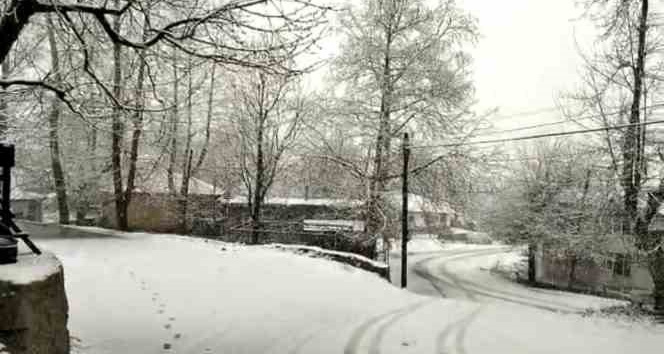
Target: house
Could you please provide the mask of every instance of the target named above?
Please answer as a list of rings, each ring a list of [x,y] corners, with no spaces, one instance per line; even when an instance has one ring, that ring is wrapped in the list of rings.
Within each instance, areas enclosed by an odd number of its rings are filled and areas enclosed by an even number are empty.
[[[591,256],[578,259],[572,258],[570,254],[554,249],[550,249],[540,244],[536,260],[537,267],[536,276],[538,282],[566,288],[570,288],[620,296],[628,296],[639,299],[652,292],[654,286],[642,254],[634,245],[634,240],[631,236],[612,234],[603,236],[604,242],[591,251]]]
[[[455,216],[455,211],[445,202],[434,202],[423,196],[409,192],[408,197],[408,225],[411,233],[437,233],[450,227]],[[401,213],[402,207],[402,193],[398,192],[389,192],[384,194],[384,199],[386,204],[389,208],[390,219],[392,220],[393,228],[400,228]]]
[[[273,197],[271,198],[266,198],[262,204],[261,213],[261,219],[267,222],[299,222],[309,219],[326,219],[330,220],[337,219],[347,219],[351,218],[355,219],[358,217],[350,217],[353,213],[353,209],[362,205],[362,201],[344,199],[314,198]],[[226,221],[226,225],[231,227],[245,223],[250,219],[250,212],[247,196],[226,197],[219,197],[220,208],[224,210],[222,215]]]
[[[173,177],[175,188],[178,193],[171,194],[168,185],[168,175],[165,169],[158,169],[147,175],[139,175],[132,197],[128,212],[128,223],[130,229],[157,232],[179,232],[182,223],[179,213],[182,202],[179,192],[182,181],[182,174],[174,173]],[[223,191],[217,187],[197,178],[191,177],[189,183],[187,223],[190,227],[196,218],[213,218],[215,213],[219,213],[217,200]],[[111,189],[106,187],[101,196],[102,201],[101,214],[98,223],[106,227],[116,227],[115,212],[115,205]]]
[[[43,219],[43,203],[46,198],[43,194],[27,191],[17,187],[12,188],[10,193],[11,205],[11,209],[17,219],[27,220],[41,222]]]

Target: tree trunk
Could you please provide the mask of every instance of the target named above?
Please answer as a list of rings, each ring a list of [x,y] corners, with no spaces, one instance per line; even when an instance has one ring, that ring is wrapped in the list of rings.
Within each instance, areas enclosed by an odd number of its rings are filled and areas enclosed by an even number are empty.
[[[176,195],[176,189],[174,179],[174,175],[177,153],[177,136],[179,116],[179,111],[178,107],[179,103],[179,87],[177,63],[177,58],[175,49],[173,49],[172,61],[173,63],[173,106],[171,118],[170,135],[169,162],[167,169],[167,176],[169,192],[174,196]]]
[[[380,226],[380,219],[381,197],[385,190],[388,172],[387,159],[389,154],[390,140],[390,134],[391,90],[391,59],[392,31],[391,23],[387,23],[385,29],[385,36],[386,34],[383,62],[383,67],[381,87],[381,102],[379,116],[379,124],[375,150],[374,163],[374,172],[370,182],[369,197],[367,208],[367,232],[370,237],[374,237],[378,234]],[[383,244],[388,245],[387,238]],[[382,235],[386,239],[387,235]]]
[[[654,299],[654,309],[659,321],[664,323],[664,250],[660,249],[653,255],[652,255],[649,263],[650,271],[653,277],[654,285],[653,297]]]
[[[252,244],[259,244],[260,220],[260,215],[264,193],[264,181],[263,181],[265,172],[263,144],[264,123],[265,121],[264,112],[260,111],[260,122],[257,131],[256,176],[255,181],[253,206],[251,215],[252,219]]]
[[[187,221],[188,205],[189,185],[190,177],[191,177],[192,163],[193,152],[189,149],[188,155],[185,166],[183,166],[182,184],[180,192],[179,204],[180,212],[180,233],[184,234],[188,233]]]
[[[116,210],[116,224],[118,229],[123,230],[128,230],[128,225],[127,206],[123,189],[122,172],[122,164],[121,164],[124,129],[121,119],[122,111],[121,107],[114,105],[112,115],[112,122],[111,159],[112,173],[114,193],[114,199]],[[121,93],[122,70],[121,55],[121,46],[117,43],[113,43],[113,94],[118,102],[122,102]],[[119,33],[121,24],[119,18],[116,18],[114,22],[114,30]],[[118,0],[116,0],[116,5],[118,4]]]
[[[192,142],[193,106],[192,97],[193,93],[192,76],[192,63],[190,57],[187,64],[188,81],[187,82],[187,127],[185,143],[185,158],[182,167],[182,177],[180,189],[179,207],[180,233],[185,234],[188,232],[187,223],[188,197],[192,166],[192,159],[193,153],[191,149]]]
[[[0,62],[4,62],[8,55],[14,43],[17,41],[20,34],[23,29],[28,23],[31,16],[37,12],[38,4],[36,0],[9,0],[11,1],[8,6],[6,5],[2,7],[2,16],[0,19],[0,32],[2,35],[2,41],[0,41]]]
[[[537,279],[536,278],[536,251],[537,247],[535,243],[530,243],[528,246],[528,282],[531,284],[535,284]]]
[[[569,273],[568,286],[568,290],[572,290],[575,282],[576,281],[575,277],[576,267],[577,269],[578,258],[574,253],[570,253],[570,266]]]
[[[624,204],[625,212],[623,224],[624,232],[630,233],[634,233],[635,224],[638,216],[638,197],[641,187],[641,176],[640,163],[642,159],[641,152],[641,127],[637,125],[633,125],[625,129],[623,148],[623,178],[622,182],[624,190]],[[636,64],[633,68],[634,74],[634,85],[632,91],[632,98],[629,122],[631,124],[636,124],[640,123],[640,105],[643,93],[643,81],[645,74],[646,40],[648,9],[649,5],[648,0],[641,0],[641,11],[639,19],[638,36],[638,42]]]
[[[49,146],[51,161],[52,172],[53,176],[60,224],[69,224],[69,212],[64,170],[62,166],[60,155],[59,136],[59,124],[61,109],[61,104],[58,98],[54,97],[48,119],[49,123]],[[59,57],[56,40],[53,30],[53,25],[49,17],[48,38],[50,49],[52,69],[54,80],[59,80]]]
[[[136,104],[136,110],[133,119],[133,128],[130,146],[129,167],[127,178],[126,189],[123,194],[124,200],[125,229],[128,229],[128,212],[132,199],[133,192],[135,185],[137,167],[137,163],[140,140],[143,129],[143,110],[145,103],[144,80],[145,76],[146,62],[143,49],[139,53],[139,64],[137,76],[137,81],[135,94]],[[143,40],[147,38],[149,26],[146,21],[143,27]]]
[[[6,138],[6,133],[7,133],[9,117],[7,109],[8,109],[8,104],[3,95],[0,95],[0,141],[4,141]],[[0,66],[0,79],[6,79],[9,75],[10,67],[8,58],[4,60]],[[5,90],[0,88],[0,93]]]
[[[207,107],[207,114],[205,134],[205,138],[203,146],[201,150],[196,164],[192,171],[192,175],[195,175],[203,164],[207,156],[209,145],[210,140],[211,122],[213,114],[214,93],[215,77],[215,71],[216,65],[212,65]]]

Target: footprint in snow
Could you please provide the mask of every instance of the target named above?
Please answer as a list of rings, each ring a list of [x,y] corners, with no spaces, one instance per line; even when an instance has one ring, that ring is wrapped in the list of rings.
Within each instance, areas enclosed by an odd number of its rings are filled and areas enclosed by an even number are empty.
[[[181,334],[180,333],[176,333],[174,336],[174,340],[175,338],[176,340],[181,338]]]
[[[170,350],[172,347],[173,346],[169,343],[164,343],[163,345],[163,349],[168,350]]]
[[[166,329],[170,329],[172,327],[171,324],[165,324],[164,327]]]
[[[175,321],[175,317],[169,317],[169,321]]]

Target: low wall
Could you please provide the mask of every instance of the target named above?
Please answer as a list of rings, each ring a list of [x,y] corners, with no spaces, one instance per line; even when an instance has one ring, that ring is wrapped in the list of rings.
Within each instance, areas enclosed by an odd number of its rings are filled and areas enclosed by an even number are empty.
[[[67,329],[68,311],[68,306],[65,292],[63,267],[58,259],[52,254],[46,253],[41,255],[25,254],[19,255],[17,264],[0,265],[0,343],[4,346],[4,350],[13,354],[69,354],[69,333]]]
[[[292,245],[274,244],[270,246],[276,249],[287,251],[299,254],[303,254],[318,258],[323,258],[351,265],[351,266],[362,269],[366,271],[372,272],[389,281],[390,277],[389,266],[384,263],[375,261],[371,259],[355,254],[328,250],[317,247],[308,246]]]

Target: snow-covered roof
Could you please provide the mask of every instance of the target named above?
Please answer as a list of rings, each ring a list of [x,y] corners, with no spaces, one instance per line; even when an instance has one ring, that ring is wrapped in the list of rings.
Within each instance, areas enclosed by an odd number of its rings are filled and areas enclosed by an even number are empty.
[[[27,191],[20,188],[12,188],[10,192],[10,199],[13,200],[42,200],[47,198],[47,196],[43,194],[34,192]]]
[[[158,169],[152,173],[147,178],[137,181],[135,190],[136,192],[155,193],[169,193],[168,184],[168,175],[166,170]],[[191,177],[189,183],[189,194],[201,194],[206,195],[221,194],[222,190],[218,187],[216,188],[211,184],[197,178]],[[183,174],[175,173],[173,175],[174,184],[177,191],[179,191],[181,187]]]
[[[420,195],[412,193],[408,193],[408,212],[415,212],[453,214],[456,212],[445,202],[434,203],[429,199]],[[402,193],[398,192],[389,192],[384,194],[386,202],[395,208],[401,208],[402,197]]]
[[[268,198],[264,201],[263,205],[294,205],[317,206],[329,206],[344,207],[360,205],[361,201],[356,200],[321,198],[306,198],[274,197],[276,198]],[[247,196],[236,196],[231,199],[227,200],[221,197],[218,200],[223,203],[238,204],[247,204]]]

